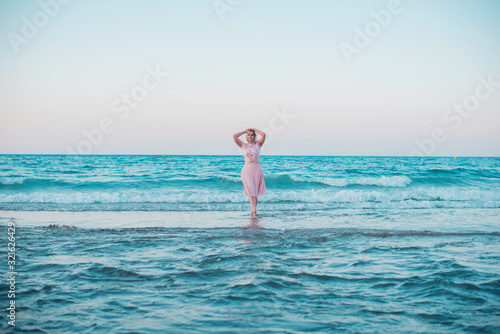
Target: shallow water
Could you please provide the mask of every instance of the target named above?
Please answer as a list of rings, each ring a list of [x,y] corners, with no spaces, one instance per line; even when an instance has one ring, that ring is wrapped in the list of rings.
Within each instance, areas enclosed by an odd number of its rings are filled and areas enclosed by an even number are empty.
[[[280,229],[264,228],[257,219],[243,227],[205,228],[128,228],[106,229],[89,228],[61,229],[44,227],[23,227],[18,229],[18,328],[18,332],[120,332],[161,332],[178,333],[251,331],[300,333],[305,332],[424,332],[429,333],[498,332],[500,307],[499,232],[447,232],[334,228],[316,228]]]
[[[237,157],[223,157],[219,170],[202,167],[214,158],[192,157],[85,157],[78,161],[58,156],[0,156],[3,166],[0,191],[0,230],[4,231],[2,239],[6,246],[8,221],[16,223],[16,332],[27,333],[231,333],[243,331],[269,333],[339,332],[356,333],[500,333],[500,240],[499,159],[465,159],[431,158],[425,159],[358,157],[316,157],[314,166],[309,166],[303,157],[264,157],[277,168],[267,168],[268,193],[259,199],[259,217],[250,219],[248,199],[241,195],[242,183],[217,176],[224,167],[229,179],[240,167],[230,165]],[[4,247],[0,268],[7,274],[7,255]],[[0,324],[0,332],[14,332],[5,319]],[[0,291],[9,291],[8,280],[1,280]],[[0,295],[1,305],[8,306],[7,292]],[[156,183],[141,182],[157,172]],[[186,160],[185,165],[167,162],[173,159]],[[292,161],[299,161],[300,171],[296,171]],[[195,167],[181,171],[189,163]],[[169,183],[174,174],[179,180]]]

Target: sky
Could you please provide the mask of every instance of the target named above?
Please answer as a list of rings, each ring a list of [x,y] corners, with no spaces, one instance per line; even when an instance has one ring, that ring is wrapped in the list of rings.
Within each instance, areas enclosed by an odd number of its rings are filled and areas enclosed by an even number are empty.
[[[469,156],[500,156],[500,1],[494,0],[399,0],[382,1],[290,0],[145,0],[140,1],[58,0],[0,0],[0,154],[242,154],[231,136],[252,126],[268,134],[260,153],[270,155]]]

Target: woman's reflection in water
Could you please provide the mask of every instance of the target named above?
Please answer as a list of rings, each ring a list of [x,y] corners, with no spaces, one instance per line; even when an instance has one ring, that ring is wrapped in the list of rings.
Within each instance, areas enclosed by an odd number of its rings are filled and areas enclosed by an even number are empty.
[[[263,227],[261,223],[259,221],[259,216],[255,216],[248,218],[248,222],[244,227],[245,229],[244,233],[250,238],[246,239],[243,239],[244,242],[250,244],[254,242],[252,236],[259,235],[261,234],[261,230]]]

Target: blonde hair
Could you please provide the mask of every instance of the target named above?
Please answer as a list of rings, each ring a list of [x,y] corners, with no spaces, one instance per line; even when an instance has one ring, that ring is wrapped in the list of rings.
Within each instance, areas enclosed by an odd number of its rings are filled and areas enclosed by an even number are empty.
[[[254,136],[254,140],[253,143],[256,143],[257,141],[257,135],[255,131],[253,130],[248,130],[252,132],[253,132]],[[247,133],[248,135],[248,132]]]

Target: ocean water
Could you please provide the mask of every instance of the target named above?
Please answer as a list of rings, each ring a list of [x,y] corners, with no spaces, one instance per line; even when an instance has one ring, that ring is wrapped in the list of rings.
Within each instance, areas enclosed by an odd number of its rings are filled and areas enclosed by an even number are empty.
[[[39,333],[253,333],[339,333],[500,333],[500,158],[460,158],[281,156],[260,156],[268,193],[259,197],[257,218],[250,217],[250,205],[239,176],[244,160],[242,156],[126,156],[0,155],[0,224],[4,246],[0,264],[4,276],[0,284],[0,301],[4,314],[0,323],[0,332]],[[15,328],[8,324],[9,289],[7,256],[8,224],[15,224]]]

